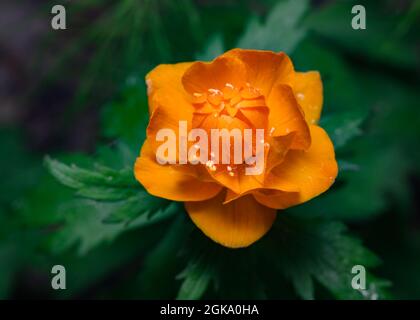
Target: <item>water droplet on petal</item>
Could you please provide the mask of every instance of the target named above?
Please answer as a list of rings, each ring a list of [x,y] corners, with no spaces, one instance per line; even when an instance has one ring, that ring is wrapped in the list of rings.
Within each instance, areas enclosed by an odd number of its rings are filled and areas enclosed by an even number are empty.
[[[297,93],[297,98],[300,100],[304,100],[305,96],[303,93]]]
[[[206,101],[206,94],[204,93],[199,93],[197,92],[192,94],[193,98],[193,103],[198,103],[196,104],[203,103]]]
[[[216,106],[220,104],[222,101],[224,97],[222,92],[220,90],[216,89],[209,89],[207,98],[210,103]]]
[[[232,98],[236,95],[237,95],[238,91],[231,83],[226,83],[224,88],[222,90],[224,97],[224,98],[228,100]]]

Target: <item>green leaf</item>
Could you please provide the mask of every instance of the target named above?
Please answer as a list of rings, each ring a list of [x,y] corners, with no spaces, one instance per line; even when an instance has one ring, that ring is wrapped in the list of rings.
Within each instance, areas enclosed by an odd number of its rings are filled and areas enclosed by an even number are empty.
[[[321,118],[320,125],[322,127],[326,130],[332,140],[334,144],[335,148],[343,147],[353,138],[361,135],[362,131],[360,127],[362,123],[366,116],[367,115],[359,112],[342,112],[344,113],[329,114]]]
[[[418,17],[420,10],[420,6],[417,1],[412,1],[412,5],[407,14],[400,14],[400,9],[397,4],[386,6],[379,2],[353,0],[351,1],[341,1],[331,2],[323,6],[319,6],[317,10],[312,10],[305,21],[305,26],[326,38],[337,44],[342,48],[351,53],[365,56],[373,61],[386,63],[399,68],[404,67],[408,68],[418,66],[418,60],[415,45],[416,16]],[[352,6],[363,4],[366,9],[366,22],[367,26],[365,30],[354,30],[351,26],[351,20],[355,15],[351,14]],[[410,30],[412,34],[410,38]]]
[[[222,246],[205,237],[191,222],[193,229],[188,241],[181,252],[181,256],[187,260],[187,265],[177,278],[183,279],[178,294],[178,299],[197,299],[202,298],[209,299],[268,299],[266,290],[268,283],[263,280],[259,271],[267,265],[260,265],[257,255],[258,251],[253,249],[255,246],[238,250],[234,250]]]
[[[128,198],[120,203],[121,204],[118,208],[118,210],[116,210],[106,217],[103,221],[105,223],[119,223],[123,222],[128,224],[136,218],[141,214],[146,216],[151,217],[157,214],[161,214],[165,215],[173,211],[178,209],[177,203],[169,201],[165,199],[153,197],[145,191],[141,191],[136,195],[132,197]]]
[[[59,211],[63,221],[52,235],[48,245],[52,252],[58,253],[77,245],[77,251],[81,256],[104,242],[111,242],[118,236],[126,231],[151,225],[173,216],[178,211],[172,206],[168,207],[167,210],[161,210],[152,216],[139,212],[134,213],[129,211],[136,207],[130,201],[131,206],[127,204],[127,201],[113,202],[101,202],[89,200],[74,200],[60,206]],[[108,217],[119,211],[125,211],[130,220],[116,223],[104,223]]]
[[[185,221],[186,215],[181,213],[178,218],[173,222],[166,233],[162,238],[160,242],[153,247],[149,248],[149,253],[146,257],[138,278],[136,284],[140,292],[140,298],[157,299],[173,299],[176,295],[178,288],[178,283],[174,281],[177,274],[182,266],[183,260],[180,256],[179,251],[184,247],[190,233],[192,226]]]
[[[126,232],[111,243],[104,242],[88,252],[88,254],[82,256],[73,250],[68,250],[59,254],[49,255],[44,265],[40,267],[38,272],[43,272],[46,277],[46,283],[47,289],[50,288],[51,259],[58,261],[64,266],[66,266],[66,290],[56,290],[51,293],[54,298],[63,299],[88,299],[96,297],[100,297],[105,299],[118,298],[124,298],[127,293],[119,290],[119,286],[130,287],[137,272],[137,268],[127,268],[148,253],[151,247],[155,245],[161,237],[165,235],[166,228],[166,224],[161,224],[152,228],[143,228]],[[113,285],[101,285],[109,282],[107,281],[112,278],[113,280]]]
[[[78,250],[80,254],[84,254],[104,241],[112,241],[120,234],[133,228],[143,227],[158,222],[171,216],[179,210],[177,204],[169,201],[151,196],[144,190],[134,178],[132,169],[123,169],[117,170],[98,164],[92,169],[81,168],[75,165],[70,166],[46,156],[45,164],[52,175],[63,184],[75,190],[75,195],[87,199],[75,199],[61,203],[56,207],[58,217],[61,217],[62,224],[52,238],[50,245],[53,251],[63,251],[78,243]]]
[[[75,195],[96,200],[113,201],[127,199],[135,193],[135,190],[126,189],[122,188],[112,188],[105,186],[88,186],[79,188]]]
[[[347,234],[345,226],[341,223],[308,218],[304,219],[285,214],[280,216],[264,248],[266,254],[264,262],[270,262],[273,268],[277,270],[291,280],[297,293],[304,299],[313,299],[316,295],[313,282],[315,280],[329,291],[335,297],[339,299],[383,299],[388,296],[384,289],[389,285],[387,281],[378,279],[368,273],[366,284],[367,290],[359,291],[352,288],[351,281],[354,276],[351,272],[353,265],[362,265],[367,269],[377,266],[379,262],[376,256],[364,247],[359,240]]]
[[[306,33],[306,29],[299,22],[308,8],[309,4],[308,0],[287,0],[279,3],[274,7],[268,16],[264,24],[262,24],[255,18],[250,21],[245,32],[238,41],[237,47],[248,49],[256,49],[278,51],[284,51],[290,54],[304,37]]]
[[[179,299],[220,298],[240,299],[244,298],[261,299],[296,298],[287,286],[292,283],[295,294],[304,299],[323,298],[323,292],[318,290],[322,286],[329,296],[341,299],[383,299],[388,297],[386,289],[388,282],[375,277],[369,271],[380,264],[378,258],[363,246],[357,238],[350,236],[342,223],[320,219],[304,218],[300,215],[283,213],[278,218],[270,233],[251,247],[235,250],[225,248],[208,240],[199,232],[195,232],[195,238],[188,242],[183,254],[188,258],[188,264],[178,277],[183,280],[177,296]],[[351,282],[354,276],[351,272],[354,265],[363,265],[367,271],[367,289],[360,291],[353,289]]]
[[[103,133],[105,137],[113,139],[116,138],[126,141],[137,148],[141,142],[145,139],[145,129],[147,125],[148,117],[147,95],[144,80],[137,77],[133,76],[128,78],[127,83],[120,92],[117,98],[103,108],[101,115]]]
[[[66,186],[75,189],[81,189],[94,186],[104,186],[126,188],[138,188],[138,184],[134,180],[132,169],[113,170],[102,166],[97,167],[97,170],[90,170],[78,167],[74,164],[69,166],[59,161],[53,159],[47,156],[45,159],[45,163],[50,173],[59,181]]]
[[[207,289],[211,281],[214,276],[214,271],[211,264],[207,261],[206,257],[206,253],[202,253],[204,254],[190,261],[185,269],[178,275],[177,279],[182,279],[183,281],[178,293],[177,299],[184,300],[190,300],[197,299],[201,298]]]

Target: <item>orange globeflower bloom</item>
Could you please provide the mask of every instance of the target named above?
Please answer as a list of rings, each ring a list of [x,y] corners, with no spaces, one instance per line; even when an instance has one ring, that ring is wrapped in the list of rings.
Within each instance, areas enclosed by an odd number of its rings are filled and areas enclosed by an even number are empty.
[[[258,240],[270,229],[276,217],[276,209],[283,209],[306,202],[327,190],[334,182],[338,170],[332,143],[326,132],[317,125],[322,107],[322,83],[318,72],[296,72],[287,54],[267,51],[234,49],[218,57],[211,62],[197,62],[160,65],[150,72],[146,78],[148,89],[150,120],[147,130],[147,138],[134,167],[136,179],[153,195],[176,201],[183,201],[191,219],[205,234],[216,242],[231,248],[246,247]],[[191,146],[192,141],[182,142],[180,126],[181,121],[187,130],[196,129],[209,133],[214,129],[250,129],[255,133],[256,129],[264,129],[263,170],[255,175],[246,175],[245,170],[246,164],[231,156],[229,162],[221,164],[213,162],[213,151],[205,163],[182,162],[182,146]],[[163,140],[158,132],[164,128],[173,130],[179,149],[169,157],[172,161],[162,165],[157,156]],[[256,143],[252,142],[252,155],[255,156]]]

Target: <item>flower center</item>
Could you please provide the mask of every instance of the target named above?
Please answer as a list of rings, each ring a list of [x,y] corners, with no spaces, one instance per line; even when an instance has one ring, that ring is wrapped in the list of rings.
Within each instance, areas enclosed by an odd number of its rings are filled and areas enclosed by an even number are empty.
[[[251,147],[251,156],[256,156],[256,129],[266,129],[268,122],[268,109],[263,95],[260,90],[247,83],[240,87],[236,87],[230,83],[226,83],[222,89],[216,88],[211,88],[204,92],[192,93],[192,103],[194,107],[193,120],[192,127],[204,129],[211,136],[212,129],[228,129],[231,134],[236,130],[240,129],[241,135],[239,139],[241,143],[240,153],[244,153],[245,148]],[[246,167],[245,162],[239,163],[235,162],[236,140],[233,135],[227,138],[229,142],[227,149],[223,149],[226,144],[221,137],[219,141],[219,153],[221,157],[225,154],[229,153],[230,164],[215,162],[212,155],[206,166],[210,172],[218,172],[225,171],[229,176],[233,177],[244,171]],[[245,141],[245,131],[251,129],[252,134],[251,141]],[[263,149],[265,148],[264,139],[262,139]],[[209,141],[211,147],[214,141]]]
[[[206,92],[198,93],[194,93],[192,101],[195,108],[195,114],[207,115],[211,114],[215,117],[223,116],[236,117],[240,111],[249,108],[266,108],[265,100],[259,89],[253,87],[247,82],[243,87],[237,88],[230,83],[226,83],[223,89],[210,88]],[[249,119],[252,123],[252,119]]]

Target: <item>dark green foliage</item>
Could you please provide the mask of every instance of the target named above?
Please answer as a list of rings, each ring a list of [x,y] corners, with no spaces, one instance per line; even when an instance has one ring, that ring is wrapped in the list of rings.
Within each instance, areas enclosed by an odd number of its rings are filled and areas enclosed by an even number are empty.
[[[306,31],[306,27],[301,24],[301,19],[303,15],[308,8],[308,0],[298,0],[294,1],[284,1],[275,6],[268,16],[263,26],[255,19],[251,20],[244,33],[240,38],[236,47],[247,49],[255,49],[279,51],[284,51],[289,54],[292,53],[295,48],[305,35]]]
[[[2,180],[0,187],[0,298],[15,297],[18,285],[23,286],[28,297],[67,298],[150,298],[185,299],[216,298],[357,299],[420,298],[419,253],[420,248],[418,210],[420,115],[418,111],[418,29],[419,1],[398,5],[392,1],[328,1],[318,5],[306,0],[216,2],[183,0],[139,1],[134,0],[108,1],[85,0],[67,4],[73,30],[42,85],[45,91],[65,73],[67,81],[76,83],[76,90],[61,120],[69,126],[83,116],[82,109],[96,107],[100,124],[96,146],[90,155],[71,152],[57,153],[53,148],[46,157],[29,149],[17,128],[0,130],[0,169]],[[134,179],[133,166],[142,145],[149,116],[144,75],[159,63],[212,59],[232,47],[287,51],[298,71],[319,70],[324,84],[324,106],[320,124],[329,134],[335,146],[340,172],[336,182],[329,191],[305,204],[280,212],[274,226],[264,238],[247,249],[231,250],[214,243],[202,234],[189,219],[182,204],[152,196]],[[67,269],[68,290],[61,292],[50,291],[50,271],[53,264],[64,264]],[[367,9],[367,30],[356,31],[351,28],[351,6],[362,3]],[[359,291],[351,287],[353,265],[363,265],[367,270],[367,290]],[[30,287],[32,276],[40,280],[40,289]],[[82,71],[72,67],[83,65]]]
[[[282,294],[288,294],[289,298],[293,297],[293,293],[279,290],[279,284],[286,280],[291,281],[297,295],[304,299],[312,299],[316,297],[315,282],[328,290],[332,297],[340,299],[384,299],[389,296],[385,289],[390,283],[368,274],[367,278],[368,288],[362,292],[352,289],[351,282],[353,275],[351,271],[353,266],[361,264],[367,268],[376,267],[379,263],[379,259],[363,246],[359,240],[348,235],[346,228],[342,223],[310,218],[302,218],[297,215],[281,214],[272,229],[267,236],[254,246],[236,251],[228,250],[202,239],[197,235],[193,245],[190,244],[184,254],[189,257],[189,263],[179,276],[183,281],[178,294],[179,299],[197,299],[201,297],[207,292],[210,297],[215,294],[219,297],[231,298],[235,297],[260,299],[269,298],[280,298]]]
[[[156,198],[150,195],[134,180],[132,167],[116,170],[97,164],[93,170],[83,169],[73,164],[69,166],[56,160],[46,157],[45,164],[52,175],[65,186],[75,189],[75,195],[85,199],[76,199],[60,207],[60,214],[65,220],[65,224],[53,238],[53,250],[62,251],[75,244],[79,243],[79,252],[84,253],[104,241],[112,241],[118,234],[135,227],[141,227],[158,222],[169,217],[176,212],[176,205],[164,199]]]

